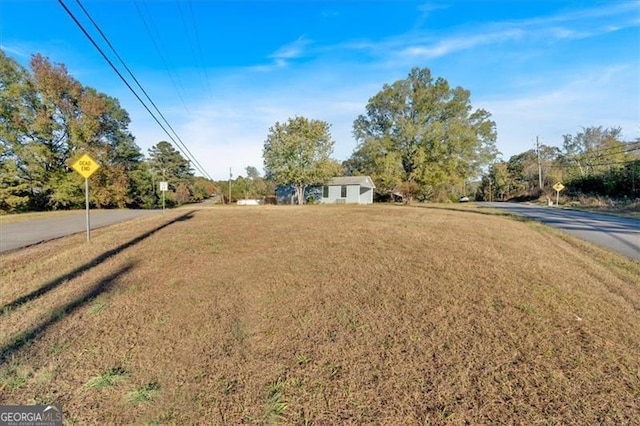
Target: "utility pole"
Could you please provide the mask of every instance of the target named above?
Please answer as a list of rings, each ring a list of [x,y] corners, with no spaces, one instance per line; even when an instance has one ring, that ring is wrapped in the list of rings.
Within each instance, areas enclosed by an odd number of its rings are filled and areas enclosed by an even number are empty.
[[[538,136],[536,136],[536,147],[538,164],[539,180],[539,189],[543,191],[543,182],[542,175],[541,160],[539,142]]]

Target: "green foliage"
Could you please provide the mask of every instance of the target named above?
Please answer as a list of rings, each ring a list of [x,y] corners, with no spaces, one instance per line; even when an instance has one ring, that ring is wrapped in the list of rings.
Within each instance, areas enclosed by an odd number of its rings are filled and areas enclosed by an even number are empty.
[[[507,162],[497,162],[490,167],[483,177],[477,193],[477,198],[481,200],[535,199],[546,194],[550,196],[556,194],[552,187],[556,182],[562,182],[566,187],[564,194],[571,197],[590,195],[622,199],[632,199],[640,196],[640,140],[625,142],[621,140],[621,132],[619,128],[589,127],[574,135],[565,135],[562,149],[550,146],[540,145],[538,152],[531,150],[512,156]],[[543,190],[539,188],[540,171],[542,175]]]
[[[444,78],[433,79],[428,68],[413,68],[406,79],[397,81],[391,85],[385,84],[380,92],[368,101],[366,115],[359,116],[354,123],[354,135],[359,143],[354,155],[347,165],[353,173],[372,175],[377,186],[383,191],[401,190],[407,199],[432,197],[444,198],[448,186],[462,183],[478,174],[481,168],[496,156],[495,142],[496,136],[495,125],[488,112],[481,109],[472,112],[469,92],[461,87],[451,88]]]
[[[84,205],[82,180],[70,168],[70,164],[82,153],[90,154],[102,167],[92,176],[92,204],[98,207],[122,207],[135,204],[129,172],[136,169],[142,160],[142,155],[128,129],[130,118],[116,100],[89,87],[85,87],[69,75],[64,65],[52,63],[40,54],[32,56],[29,72],[0,51],[0,146],[0,181],[4,184],[0,196],[0,209],[7,212],[27,210],[60,209],[80,207]]]
[[[0,213],[13,212],[19,212],[27,209],[29,202],[29,184],[25,180],[20,178],[15,161],[10,159],[3,159],[0,163]]]
[[[125,379],[128,375],[127,371],[120,367],[114,367],[100,374],[89,379],[85,385],[85,388],[90,389],[97,389],[114,386],[119,382]]]
[[[193,176],[193,172],[187,159],[167,141],[161,141],[149,149],[149,163],[151,172],[159,179],[163,179],[173,185],[183,180],[188,180]]]
[[[285,412],[288,406],[288,404],[285,399],[284,394],[285,388],[287,384],[287,380],[283,378],[279,378],[269,386],[267,402],[265,409],[266,413],[266,419],[268,424],[279,424],[285,419]]]
[[[159,394],[160,390],[160,385],[156,382],[151,382],[127,394],[127,400],[130,404],[137,405],[143,403],[149,402],[155,398]]]
[[[197,196],[194,190],[194,174],[189,162],[186,158],[167,141],[161,141],[149,149],[149,168],[155,182],[163,181],[168,182],[169,189],[165,195],[166,201],[173,205],[181,205],[193,201],[203,199],[206,192],[201,179]]]
[[[6,368],[0,371],[0,389],[14,390],[23,387],[33,375],[33,370],[30,366],[17,363],[12,361]]]
[[[278,122],[269,129],[269,133],[263,147],[263,159],[268,179],[279,185],[292,185],[295,189],[299,205],[304,203],[304,189],[310,185],[324,183],[333,177],[341,174],[341,167],[336,161],[330,158],[333,151],[334,144],[329,131],[330,125],[324,121],[312,120],[302,117],[295,117],[282,124]]]
[[[128,173],[129,179],[129,191],[130,203],[127,207],[139,207],[147,209],[158,207],[158,197],[155,191],[153,178],[150,171],[148,162],[140,162]]]

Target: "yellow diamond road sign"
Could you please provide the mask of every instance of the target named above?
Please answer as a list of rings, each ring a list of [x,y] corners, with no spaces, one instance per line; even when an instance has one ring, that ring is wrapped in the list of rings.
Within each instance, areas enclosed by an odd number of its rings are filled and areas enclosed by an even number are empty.
[[[85,178],[89,178],[100,166],[87,154],[83,154],[76,162],[72,164],[72,168]]]
[[[558,182],[552,188],[558,192],[565,188],[565,187],[562,183]]]

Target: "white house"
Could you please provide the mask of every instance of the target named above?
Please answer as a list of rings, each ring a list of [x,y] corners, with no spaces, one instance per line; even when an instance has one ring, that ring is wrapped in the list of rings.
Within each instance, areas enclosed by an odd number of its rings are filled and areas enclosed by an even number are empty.
[[[335,177],[326,185],[322,189],[322,194],[321,203],[343,203],[369,204],[373,203],[373,194],[375,186],[372,180],[369,176],[348,176],[344,177]]]

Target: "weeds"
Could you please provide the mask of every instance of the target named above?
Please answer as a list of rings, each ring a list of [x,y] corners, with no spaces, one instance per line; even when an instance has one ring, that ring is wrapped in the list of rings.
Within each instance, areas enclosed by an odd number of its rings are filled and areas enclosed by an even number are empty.
[[[518,310],[519,310],[525,313],[532,313],[535,311],[535,307],[531,304],[530,303],[522,302],[516,306]]]
[[[288,405],[284,397],[284,389],[287,383],[286,379],[279,378],[269,386],[266,408],[266,419],[269,424],[280,424],[284,419],[286,410]]]
[[[504,303],[498,298],[494,298],[496,299],[493,299],[491,304],[492,308],[496,310],[497,311],[502,311],[500,310],[504,309]]]
[[[127,402],[133,405],[136,405],[149,402],[153,400],[160,392],[160,385],[156,382],[150,382],[139,388],[133,391],[128,393],[126,397]]]
[[[90,389],[99,389],[113,386],[123,380],[128,376],[128,372],[121,367],[115,367],[106,371],[99,375],[93,377],[85,384],[85,388]]]
[[[54,355],[59,353],[63,351],[65,347],[62,343],[57,342],[49,347],[47,351],[50,355]]]
[[[102,300],[94,300],[94,301],[91,305],[88,310],[88,313],[92,315],[96,315],[108,308],[108,304],[106,301]]]
[[[301,353],[297,354],[296,353],[296,358],[298,365],[304,367],[311,362],[311,358],[308,355]]]
[[[0,369],[0,390],[4,389],[13,390],[21,388],[26,385],[27,381],[33,374],[33,369],[29,366],[23,365],[12,361],[3,373]]]

